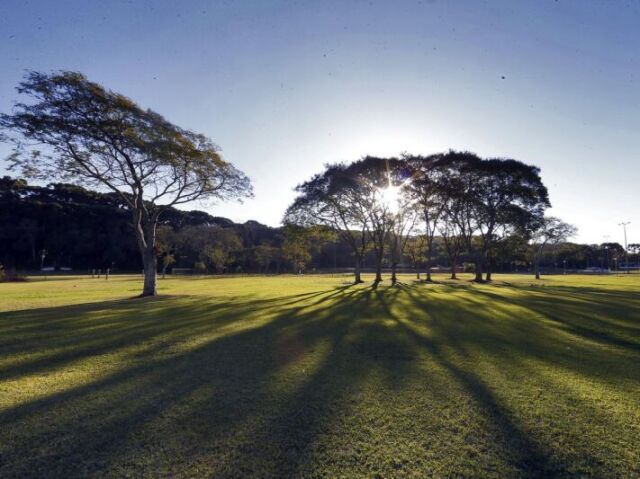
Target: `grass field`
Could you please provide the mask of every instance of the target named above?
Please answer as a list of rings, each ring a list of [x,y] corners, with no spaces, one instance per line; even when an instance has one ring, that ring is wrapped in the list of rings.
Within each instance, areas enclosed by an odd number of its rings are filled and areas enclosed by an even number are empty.
[[[345,284],[346,278],[318,277],[177,278],[160,281],[160,298],[130,299],[140,291],[140,277],[112,277],[109,281],[72,277],[0,285],[0,477],[584,477],[640,477],[640,275],[615,277],[555,276],[536,282],[525,276],[498,276],[492,285],[474,285],[464,280],[426,285],[404,276],[400,287]]]

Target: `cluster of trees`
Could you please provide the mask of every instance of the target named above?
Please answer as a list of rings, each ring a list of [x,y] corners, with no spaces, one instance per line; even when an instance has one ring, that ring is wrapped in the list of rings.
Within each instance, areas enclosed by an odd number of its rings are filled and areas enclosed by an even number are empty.
[[[142,266],[128,211],[117,194],[91,191],[75,185],[57,183],[46,186],[29,185],[26,181],[5,177],[0,179],[0,262],[10,270],[34,270],[42,267],[70,267],[76,270],[107,269],[138,272]],[[161,268],[166,271],[172,267],[189,268],[199,272],[281,273],[286,272],[344,270],[353,266],[352,244],[326,228],[306,228],[290,224],[282,228],[272,228],[253,221],[237,224],[226,218],[215,217],[201,211],[185,211],[169,207],[159,221],[157,237],[157,257]],[[488,269],[507,272],[533,270],[537,258],[538,270],[599,268],[608,269],[625,266],[625,249],[619,243],[605,243],[598,245],[578,244],[564,241],[554,226],[552,218],[547,228],[536,231],[536,239],[515,234],[495,243]],[[406,271],[409,267],[419,273],[426,270],[427,242],[425,233],[416,229],[402,238],[403,253],[398,264]],[[431,265],[451,267],[451,239],[436,233],[431,244]],[[369,269],[376,265],[376,252],[365,244],[361,267]],[[464,248],[459,251],[458,264],[460,268],[471,269],[473,259]],[[630,244],[628,249],[630,262],[640,263],[640,245]],[[384,266],[389,268],[391,256],[384,257]],[[546,231],[548,238],[539,236]]]
[[[586,269],[608,271],[618,271],[626,268],[628,260],[630,268],[636,269],[640,268],[640,244],[633,243],[628,245],[627,250],[618,242],[607,242],[599,244],[581,244],[569,242],[561,242],[545,249],[541,261],[541,266],[550,270],[555,269],[582,270]]]
[[[55,183],[44,186],[31,185],[22,179],[14,179],[7,176],[0,178],[0,263],[10,270],[36,270],[42,267],[69,268],[78,271],[96,269],[131,272],[139,271],[143,266],[127,206],[118,194],[92,191],[73,184]],[[197,272],[222,273],[230,272],[265,273],[299,272],[313,268],[346,267],[349,263],[348,251],[327,231],[293,227],[273,228],[254,221],[238,224],[226,218],[212,216],[202,211],[186,211],[168,207],[159,219],[157,230],[155,255],[160,268],[166,271],[172,267],[191,269]]]
[[[8,268],[27,269],[37,269],[45,265],[66,266],[77,268],[105,268],[113,264],[139,264],[139,254],[131,230],[129,218],[117,197],[110,194],[95,193],[73,185],[55,184],[44,187],[28,185],[26,181],[5,177],[0,179],[0,262]]]
[[[143,266],[127,206],[117,194],[96,192],[71,184],[56,183],[45,186],[29,185],[24,179],[0,178],[0,263],[10,269],[33,270],[43,267],[69,267],[75,270],[108,269],[126,271],[139,271]],[[257,272],[283,270],[287,265],[278,263],[283,231],[252,221],[239,225],[226,218],[212,216],[202,211],[184,211],[172,207],[166,209],[160,218],[157,233],[156,254],[161,266],[166,265],[165,256],[170,255],[175,257],[174,265],[185,268],[197,268],[196,263],[204,263],[203,269],[211,272],[233,270]]]
[[[309,227],[323,227],[332,230],[350,246],[354,258],[355,282],[362,282],[360,271],[364,256],[369,249],[375,253],[376,283],[382,280],[381,272],[385,260],[391,266],[391,281],[396,282],[396,270],[406,254],[415,262],[423,260],[427,280],[431,279],[430,274],[437,240],[444,246],[453,279],[462,254],[473,260],[476,281],[491,280],[492,268],[498,251],[517,239],[534,242],[534,261],[537,265],[546,245],[566,240],[576,229],[555,218],[544,218],[545,209],[550,206],[547,190],[540,177],[538,168],[512,159],[483,159],[472,153],[450,151],[446,153],[424,156],[405,155],[399,158],[367,157],[355,162],[327,165],[324,170],[296,188],[298,195],[285,214],[285,223]]]
[[[280,272],[286,267],[299,272],[311,267],[342,267],[351,262],[357,283],[365,266],[374,265],[376,283],[382,280],[382,267],[390,266],[393,283],[399,267],[408,264],[431,280],[432,265],[448,263],[453,279],[460,264],[472,262],[476,281],[490,281],[492,271],[531,263],[538,278],[541,266],[558,261],[558,248],[570,249],[566,240],[575,234],[575,228],[554,217],[544,217],[550,202],[538,168],[509,158],[483,159],[472,153],[451,151],[429,156],[404,155],[398,158],[367,157],[352,163],[327,165],[323,171],[297,187],[297,197],[286,211],[283,229],[270,229],[252,221],[241,225],[197,211],[183,212],[175,207],[196,200],[239,200],[253,195],[250,181],[243,173],[221,157],[218,148],[209,138],[174,125],[154,111],[142,109],[128,98],[90,81],[77,72],[28,73],[17,89],[30,100],[16,105],[11,114],[0,114],[0,140],[12,142],[14,147],[9,166],[27,179],[72,181],[76,186],[59,182],[40,188],[8,177],[0,180],[0,253],[5,263],[33,267],[51,257],[69,266],[135,269],[141,265],[144,271],[143,295],[155,295],[158,262],[164,272],[173,265],[217,272],[236,271]],[[575,261],[596,262],[593,246],[589,251],[574,247]],[[608,262],[619,255],[618,247],[603,247]],[[92,192],[77,185],[99,188],[107,193]]]
[[[5,177],[0,179],[0,262],[10,271],[36,270],[42,267],[70,267],[77,271],[109,268],[113,271],[140,271],[142,264],[138,248],[131,227],[130,215],[118,195],[87,190],[76,185],[57,183],[46,186],[29,185],[26,181]],[[352,247],[331,230],[290,225],[280,228],[272,228],[254,221],[237,224],[226,218],[212,216],[202,211],[185,211],[169,207],[161,218],[158,228],[157,253],[160,268],[170,271],[172,267],[186,268],[213,273],[270,273],[347,270],[353,267]],[[529,238],[513,235],[506,240],[496,242],[489,266],[491,270],[506,272],[533,270],[536,251],[543,246],[538,258],[539,270],[596,268],[611,269],[625,266],[625,250],[618,242],[595,245],[580,244],[552,239],[544,244],[536,244]],[[426,270],[426,235],[416,230],[403,238],[404,249],[399,268],[420,272]],[[450,266],[447,238],[437,234],[433,238],[431,264],[442,268]],[[365,248],[361,266],[368,270],[374,268],[377,259],[372,248]],[[462,249],[458,258],[460,268],[471,269],[473,259]],[[640,245],[629,244],[629,262],[640,263]],[[390,254],[384,260],[384,267],[389,268]]]

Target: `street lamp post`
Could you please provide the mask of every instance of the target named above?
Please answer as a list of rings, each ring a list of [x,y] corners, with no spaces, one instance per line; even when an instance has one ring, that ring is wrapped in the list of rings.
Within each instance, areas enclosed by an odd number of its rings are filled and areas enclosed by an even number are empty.
[[[604,242],[605,260],[606,268],[607,272],[610,272],[610,265],[608,251],[608,246],[607,244],[609,240],[610,235],[605,235],[603,236]]]
[[[626,273],[629,274],[628,254],[627,235],[626,230],[626,226],[630,224],[630,222],[626,221],[628,222],[622,222],[618,224],[618,225],[623,227],[624,235],[625,255],[625,265]]]
[[[41,252],[41,272],[42,272],[44,265],[44,261],[46,257],[47,253],[47,251],[46,249],[42,249]]]

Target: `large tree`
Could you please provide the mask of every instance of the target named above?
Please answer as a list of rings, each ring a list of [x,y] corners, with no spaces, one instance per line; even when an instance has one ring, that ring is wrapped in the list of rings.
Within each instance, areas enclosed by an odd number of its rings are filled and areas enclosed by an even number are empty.
[[[487,280],[491,280],[491,272],[489,268],[488,255],[496,241],[516,231],[531,231],[543,216],[545,209],[550,205],[547,190],[540,177],[540,169],[513,159],[493,158],[481,162],[476,168],[477,181],[474,193],[476,199],[475,216],[481,242],[480,253],[477,263],[481,270],[486,268]],[[477,279],[482,280],[481,276]]]
[[[313,258],[313,254],[317,252],[324,244],[335,239],[335,234],[333,231],[321,226],[304,227],[294,224],[285,224],[283,229],[284,237],[282,248],[283,257],[290,262],[295,273],[302,273]]]
[[[305,226],[325,226],[336,232],[339,237],[351,247],[355,260],[355,283],[362,282],[360,274],[363,257],[369,247],[373,250],[376,264],[375,282],[382,281],[381,270],[393,221],[394,211],[397,206],[393,203],[399,198],[404,170],[399,160],[368,156],[349,164],[326,165],[324,172],[316,175],[296,188],[298,195],[285,214],[285,222]]]
[[[440,222],[439,230],[445,250],[449,259],[450,267],[450,279],[457,279],[457,266],[463,244],[463,237],[454,221],[448,221],[444,221]]]
[[[411,179],[407,181],[404,188],[409,196],[414,200],[416,209],[421,213],[424,226],[426,248],[425,252],[426,272],[426,280],[431,282],[431,266],[436,233],[439,228],[449,197],[447,170],[441,166],[442,154],[425,157],[405,155],[404,159],[410,171]]]
[[[536,279],[540,279],[540,271],[539,267],[540,259],[544,251],[545,247],[555,245],[568,239],[577,233],[577,228],[570,224],[564,222],[556,217],[544,217],[538,224],[536,229],[533,233],[531,240],[531,244],[533,249],[534,263],[534,273]]]
[[[450,255],[456,256],[452,261],[452,268],[455,268],[455,264],[462,248],[466,246],[466,251],[470,257],[476,259],[476,280],[482,281],[482,270],[477,260],[479,256],[477,239],[479,226],[476,220],[478,204],[477,185],[477,171],[482,160],[476,155],[472,153],[451,151],[441,157],[439,167],[443,172],[444,181],[440,184],[446,198],[444,212],[445,216],[444,221],[440,228],[440,233],[452,239]],[[455,270],[452,269],[452,278],[455,277]]]
[[[389,238],[398,219],[398,214],[407,205],[404,196],[403,186],[408,177],[404,162],[395,158],[384,158],[368,156],[350,164],[347,171],[349,175],[358,184],[358,200],[353,212],[364,221],[370,234],[375,261],[375,276],[374,280],[376,284],[382,281],[382,266]],[[406,221],[408,217],[402,220]]]
[[[77,72],[40,73],[31,71],[19,85],[18,92],[31,98],[29,103],[17,103],[12,113],[0,115],[0,126],[14,144],[14,151],[10,158],[11,167],[19,169],[24,176],[39,179],[61,178],[86,185],[109,189],[119,195],[129,211],[145,271],[142,296],[155,295],[157,270],[156,229],[160,217],[167,208],[197,200],[223,200],[246,197],[252,194],[250,181],[243,173],[221,158],[218,148],[207,137],[174,125],[155,112],[143,109],[127,97],[106,89]]]
[[[390,214],[391,218],[391,226],[389,229],[389,242],[391,271],[391,282],[395,285],[397,281],[397,268],[401,261],[415,227],[418,216],[418,211],[409,203],[410,199],[401,193],[398,193],[399,198],[395,199],[391,198],[392,201],[397,202],[397,206],[391,210]]]
[[[340,163],[326,166],[323,172],[315,175],[309,180],[296,187],[297,196],[285,213],[285,223],[308,227],[315,226],[322,226],[327,227],[335,231],[339,238],[349,245],[353,255],[355,264],[354,277],[354,283],[362,283],[361,274],[362,261],[370,242],[368,222],[365,212],[366,205],[362,200],[359,182],[352,176],[348,165]]]
[[[464,152],[460,153],[452,151],[443,156],[442,162],[450,183],[449,188],[457,203],[455,220],[458,230],[464,239],[469,254],[475,259],[475,281],[484,281],[483,274],[487,264],[487,256],[495,241],[516,230],[523,231],[530,230],[542,216],[545,208],[549,206],[548,193],[540,177],[538,168],[512,159],[495,159],[483,160],[471,153]]]
[[[409,237],[406,242],[406,252],[411,262],[411,264],[416,274],[416,279],[420,280],[420,268],[425,260],[425,252],[426,240],[425,235],[418,231],[411,235]]]

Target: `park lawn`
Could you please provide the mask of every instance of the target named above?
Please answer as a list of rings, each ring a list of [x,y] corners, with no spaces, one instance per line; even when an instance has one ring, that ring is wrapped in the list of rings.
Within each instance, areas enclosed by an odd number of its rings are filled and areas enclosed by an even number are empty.
[[[497,275],[493,284],[479,285],[436,277],[437,284],[418,283],[407,275],[398,287],[348,284],[348,278],[325,276],[174,278],[160,281],[159,298],[132,298],[141,290],[141,277],[84,278],[68,277],[0,285],[0,477],[585,477],[640,477],[640,276],[554,276],[537,282],[529,277]]]

